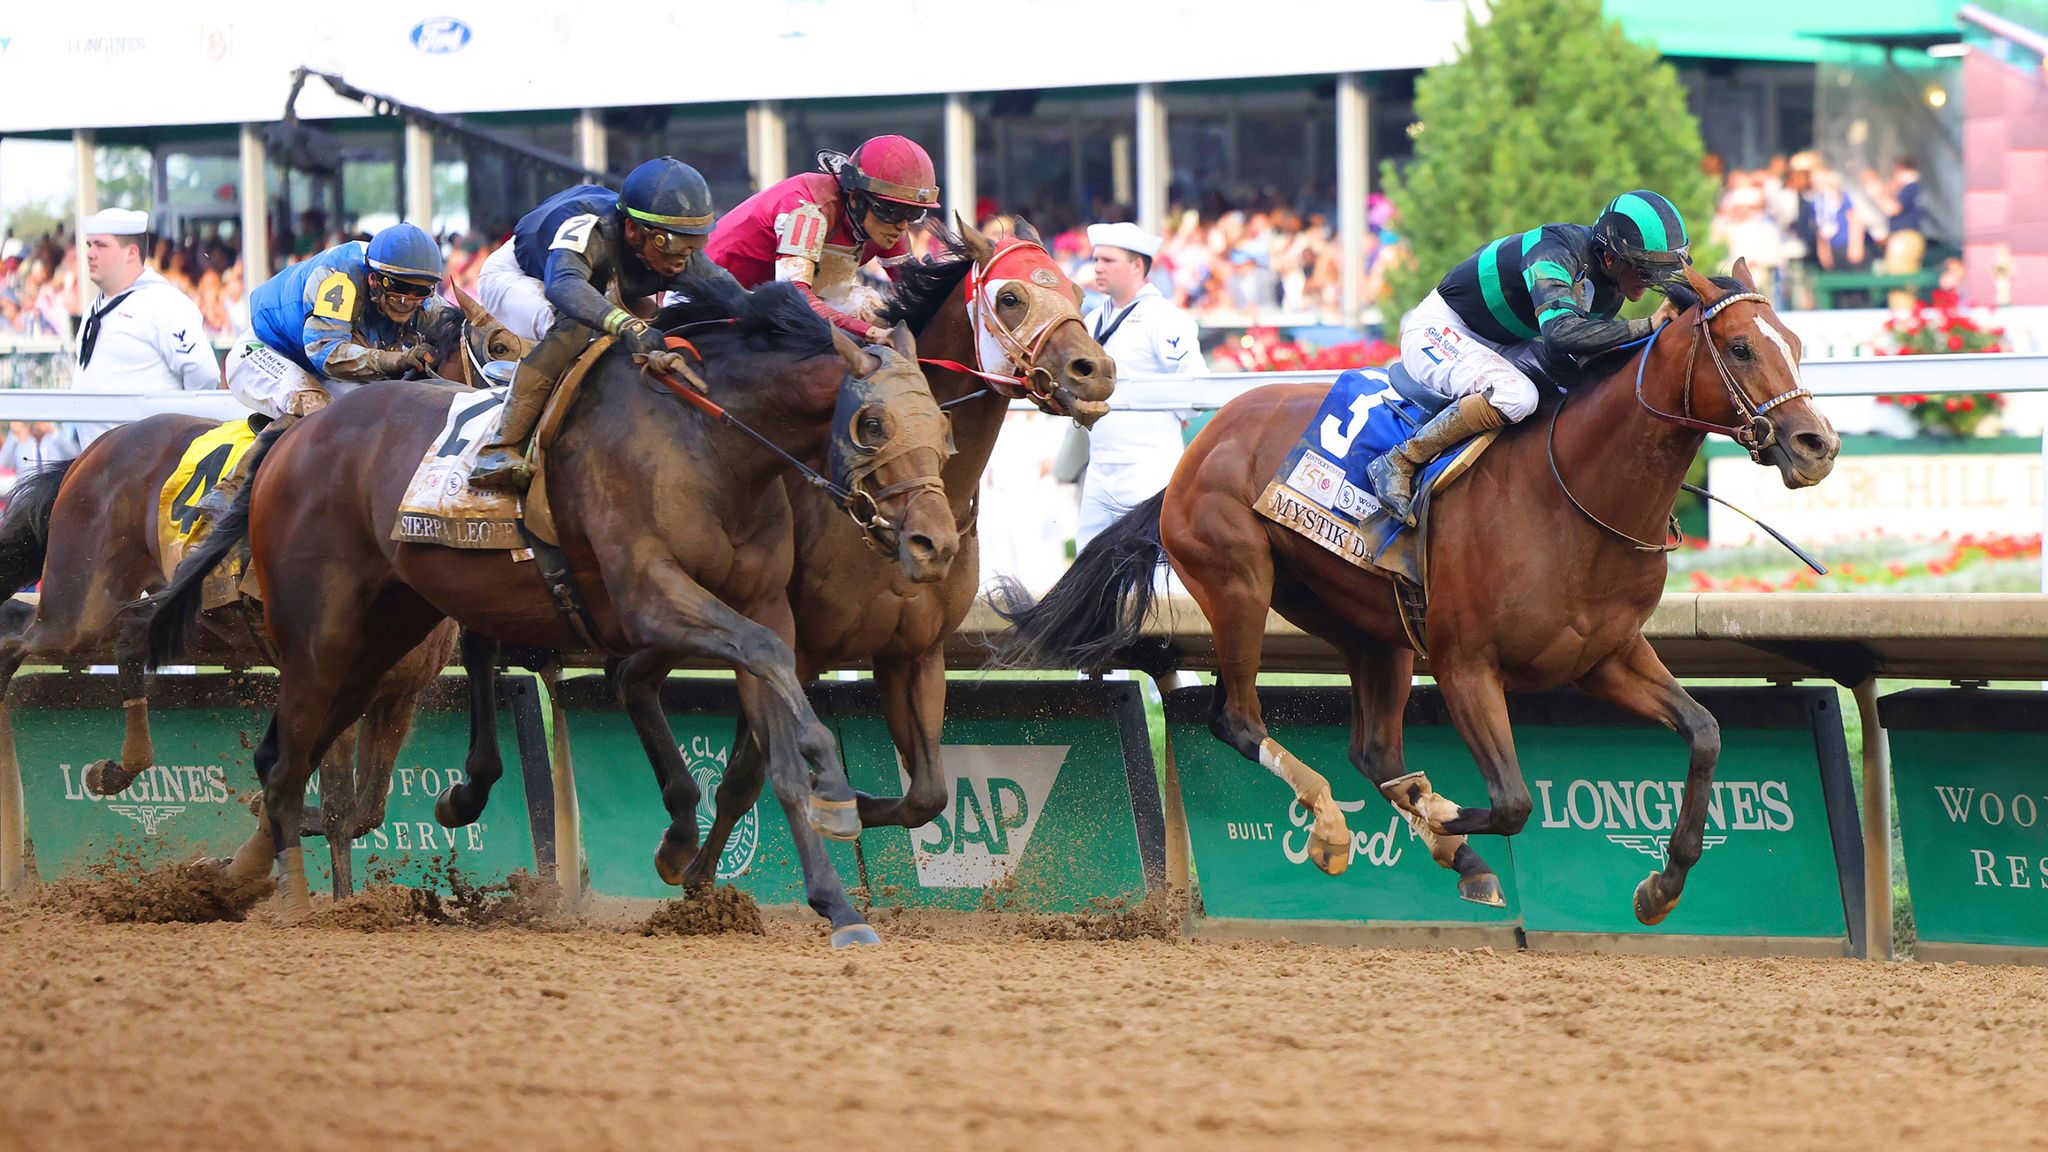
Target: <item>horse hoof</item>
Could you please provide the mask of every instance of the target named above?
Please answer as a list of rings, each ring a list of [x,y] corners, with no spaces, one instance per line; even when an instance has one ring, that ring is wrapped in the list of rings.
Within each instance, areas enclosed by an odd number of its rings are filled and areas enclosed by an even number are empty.
[[[1639,922],[1647,926],[1659,925],[1678,904],[1680,898],[1674,897],[1666,903],[1657,893],[1659,874],[1653,871],[1635,889],[1633,900],[1634,911]]]
[[[1348,841],[1342,844],[1332,844],[1317,838],[1312,833],[1308,846],[1309,857],[1314,865],[1327,875],[1336,876],[1343,874],[1348,868],[1351,857],[1350,845]]]
[[[1459,877],[1458,894],[1464,900],[1495,908],[1504,908],[1506,904],[1502,887],[1496,874],[1488,872]]]
[[[859,839],[862,827],[857,808],[857,802],[853,800],[837,801],[827,800],[814,795],[810,801],[809,819],[813,829],[826,838],[841,841],[855,841]]]
[[[677,887],[685,886],[690,867],[696,855],[696,850],[672,841],[665,832],[655,854],[654,862],[657,872],[664,883]]]
[[[439,794],[434,805],[434,816],[438,824],[445,828],[465,827],[474,822],[481,812],[468,812],[458,793],[461,785],[450,785]]]
[[[881,943],[878,933],[869,924],[859,923],[836,928],[831,935],[831,947],[835,949],[868,945],[877,945]]]
[[[85,786],[92,794],[103,796],[117,796],[132,783],[134,778],[123,773],[113,759],[101,759],[87,766],[83,778]]]

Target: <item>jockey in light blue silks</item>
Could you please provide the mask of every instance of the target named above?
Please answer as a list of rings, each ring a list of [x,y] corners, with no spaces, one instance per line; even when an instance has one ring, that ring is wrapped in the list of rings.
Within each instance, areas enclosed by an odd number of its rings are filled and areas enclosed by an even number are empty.
[[[418,226],[401,222],[381,231],[370,242],[346,242],[291,266],[258,286],[250,295],[251,327],[239,337],[226,359],[223,375],[231,392],[248,407],[283,425],[316,411],[363,382],[429,374],[435,362],[431,348],[445,337],[442,326],[462,324],[463,313],[434,294],[446,268],[438,245]],[[246,478],[247,457],[196,506],[215,519],[229,511]]]

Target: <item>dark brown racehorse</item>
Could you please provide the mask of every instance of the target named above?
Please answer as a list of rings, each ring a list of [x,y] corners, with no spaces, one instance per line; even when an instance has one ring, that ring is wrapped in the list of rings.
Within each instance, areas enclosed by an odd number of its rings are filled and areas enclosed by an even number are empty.
[[[795,675],[787,587],[792,547],[783,455],[652,383],[623,351],[612,350],[593,369],[548,456],[549,500],[598,645],[614,660],[614,679],[648,756],[673,823],[663,841],[683,868],[696,850],[696,789],[659,704],[659,687],[677,664],[710,658],[735,666],[749,729],[766,747],[771,776],[796,840],[811,905],[833,923],[835,945],[876,939],[848,899],[818,836],[857,837],[855,802],[830,731],[817,720]],[[496,642],[560,650],[584,646],[526,559],[513,554],[395,543],[388,538],[411,473],[444,423],[450,399],[443,390],[394,382],[362,388],[292,428],[257,471],[239,513],[228,516],[157,600],[152,655],[167,657],[200,586],[197,571],[247,533],[281,673],[277,713],[257,757],[285,872],[287,918],[307,908],[296,821],[311,765],[366,705],[378,677],[445,616]],[[899,325],[896,347],[864,351],[833,331],[785,284],[746,295],[711,282],[690,287],[691,302],[662,315],[663,327],[688,326],[711,401],[797,459],[819,465],[831,447],[832,469],[876,537],[913,581],[941,578],[958,546],[938,477],[947,449],[945,421],[915,363],[911,334]],[[476,817],[502,767],[479,768],[441,803],[454,823]],[[476,726],[497,759],[487,722]]]
[[[957,452],[944,466],[945,496],[961,535],[961,551],[947,577],[935,583],[916,583],[865,545],[861,531],[822,493],[793,476],[786,482],[795,516],[796,562],[788,593],[795,617],[798,676],[808,682],[825,670],[872,660],[886,722],[910,781],[904,797],[858,796],[862,825],[922,826],[948,803],[939,752],[946,690],[943,648],[971,608],[980,578],[975,511],[978,487],[1013,396],[1029,395],[1045,410],[1090,424],[1103,413],[1114,386],[1114,363],[1087,331],[1078,308],[1080,292],[1050,258],[1027,223],[1014,239],[997,244],[961,221],[958,240],[947,239],[943,256],[899,269],[898,295],[882,322],[905,322],[915,331],[934,397],[949,407]],[[711,883],[727,835],[760,795],[763,767],[757,747],[742,732],[717,793],[717,815],[687,881],[692,886]],[[1014,380],[993,382],[960,368],[974,366]]]
[[[1403,763],[1401,723],[1415,661],[1391,585],[1256,513],[1252,507],[1327,395],[1323,386],[1268,386],[1226,404],[1190,447],[1165,491],[1133,510],[1084,550],[1071,571],[1036,605],[1011,604],[1016,633],[1005,655],[1014,662],[1084,668],[1104,664],[1137,637],[1163,554],[1210,620],[1221,673],[1211,728],[1219,738],[1289,781],[1304,807],[1316,812],[1312,856],[1327,873],[1343,870],[1349,838],[1326,781],[1267,735],[1255,689],[1268,607],[1336,647],[1347,659],[1354,692],[1352,763],[1410,818],[1440,864],[1457,870],[1462,897],[1501,904],[1500,883],[1464,837],[1519,832],[1533,805],[1516,760],[1503,691],[1539,691],[1567,683],[1672,728],[1691,745],[1688,780],[1664,868],[1638,885],[1634,912],[1644,924],[1659,923],[1676,903],[1697,858],[1720,744],[1717,722],[1672,677],[1640,633],[1665,585],[1665,525],[1685,472],[1709,431],[1732,435],[1794,488],[1818,483],[1830,472],[1840,441],[1799,384],[1798,337],[1781,323],[1738,261],[1735,278],[1709,281],[1690,270],[1666,294],[1683,312],[1646,346],[1593,367],[1568,398],[1506,433],[1435,503],[1426,561],[1430,578],[1425,633],[1431,668],[1453,719],[1488,784],[1491,808],[1459,807]]]
[[[121,426],[96,439],[78,458],[22,482],[0,523],[0,582],[9,593],[41,580],[39,603],[11,600],[0,608],[0,701],[17,669],[27,660],[64,660],[113,638],[127,729],[119,762],[104,759],[87,767],[85,784],[101,795],[118,795],[155,761],[147,720],[146,637],[136,616],[121,611],[134,600],[165,585],[158,529],[160,493],[192,441],[218,425],[201,417],[165,413]],[[419,693],[447,664],[456,646],[453,627],[432,635],[380,685],[369,709],[358,756],[358,732],[351,730],[323,765],[321,810],[308,814],[309,828],[329,838],[336,893],[351,892],[350,842],[382,823],[391,770],[412,723]],[[457,290],[467,321],[436,354],[436,370],[453,383],[471,382],[484,361],[518,359],[525,344]],[[232,662],[269,663],[250,605],[232,604],[206,614],[210,657]]]

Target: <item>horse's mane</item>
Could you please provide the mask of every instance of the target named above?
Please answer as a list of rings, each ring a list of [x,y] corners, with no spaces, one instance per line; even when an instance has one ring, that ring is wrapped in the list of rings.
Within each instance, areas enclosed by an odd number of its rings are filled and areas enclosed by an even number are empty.
[[[1700,306],[1703,301],[1687,280],[1680,276],[1665,280],[1660,286],[1667,297],[1682,310]],[[1731,276],[1713,276],[1708,279],[1716,286],[1735,292],[1746,292],[1751,290],[1740,281]]]
[[[653,323],[664,331],[699,322],[737,319],[736,332],[757,350],[785,352],[805,358],[834,352],[831,325],[810,307],[799,290],[789,283],[769,282],[749,293],[726,277],[689,278],[676,286],[686,299],[663,310]]]
[[[438,364],[444,365],[465,356],[463,345],[464,337],[468,327],[467,322],[460,309],[451,303],[449,307],[455,312],[454,322],[441,324],[430,335],[430,344]]]
[[[935,238],[943,254],[902,263],[896,267],[895,296],[876,320],[883,327],[905,321],[914,333],[922,333],[973,265],[973,258],[967,253],[964,240],[949,231],[936,230]]]
[[[1586,382],[1602,378],[1618,368],[1621,363],[1636,354],[1633,347],[1626,346],[1604,351],[1589,358],[1581,367],[1579,381]],[[1683,311],[1699,307],[1703,301],[1687,280],[1680,276],[1662,282],[1659,287],[1670,300]],[[1708,279],[1716,286],[1736,292],[1746,292],[1750,289],[1732,276],[1715,276]]]

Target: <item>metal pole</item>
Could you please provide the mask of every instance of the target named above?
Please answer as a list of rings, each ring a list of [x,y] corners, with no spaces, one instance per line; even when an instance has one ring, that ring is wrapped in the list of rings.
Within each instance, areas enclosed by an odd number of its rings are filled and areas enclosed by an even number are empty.
[[[1134,211],[1132,140],[1130,132],[1119,132],[1114,133],[1111,142],[1112,185],[1112,199],[1116,205]]]
[[[1155,84],[1146,83],[1136,86],[1136,198],[1137,222],[1141,228],[1155,235],[1164,235],[1168,188],[1171,174],[1165,107]]]
[[[433,160],[433,140],[430,130],[408,120],[405,131],[405,189],[403,218],[431,232],[434,211],[432,170]]]
[[[760,101],[748,110],[748,162],[756,192],[786,179],[788,163],[786,126],[780,103],[776,101]]]
[[[254,124],[242,124],[240,131],[240,200],[241,256],[245,288],[253,288],[269,277],[271,268],[268,227],[268,200],[265,144],[258,126]]]
[[[1895,959],[1893,929],[1891,769],[1888,737],[1881,724],[1878,707],[1878,679],[1874,674],[1853,689],[1862,729],[1864,866],[1865,870],[1865,938],[1868,958],[1886,960]]]
[[[96,132],[91,129],[76,129],[73,134],[75,155],[76,217],[74,221],[74,239],[79,312],[82,317],[90,308],[97,290],[87,275],[86,242],[83,230],[86,219],[99,211],[99,201],[96,164]]]
[[[583,853],[580,824],[580,808],[576,792],[567,712],[560,700],[561,670],[558,662],[552,662],[541,672],[550,710],[550,768],[554,795],[556,880],[564,898],[573,904],[582,898]]]
[[[1338,234],[1340,245],[1342,323],[1357,324],[1367,303],[1364,297],[1365,238],[1368,226],[1369,168],[1369,100],[1362,74],[1348,73],[1339,77],[1336,100]]]
[[[599,110],[586,108],[579,111],[575,126],[576,153],[579,161],[585,168],[600,172],[608,170],[608,141],[604,124]]]
[[[25,794],[16,753],[10,710],[4,701],[0,701],[0,894],[14,895],[27,889],[26,851],[26,815]]]
[[[2048,543],[2048,428],[2044,428],[2042,436],[2042,534],[2041,539]],[[2042,565],[2041,588],[2043,592],[2048,592],[2048,548],[2044,548]]]
[[[949,227],[953,218],[964,220],[971,225],[979,225],[976,209],[978,197],[975,162],[976,126],[969,95],[961,93],[950,93],[945,96],[944,117],[944,172],[943,187]]]

